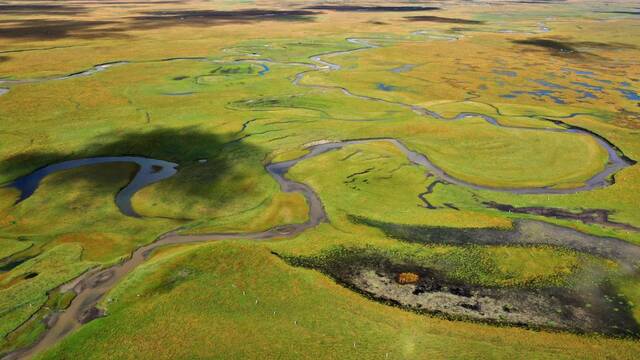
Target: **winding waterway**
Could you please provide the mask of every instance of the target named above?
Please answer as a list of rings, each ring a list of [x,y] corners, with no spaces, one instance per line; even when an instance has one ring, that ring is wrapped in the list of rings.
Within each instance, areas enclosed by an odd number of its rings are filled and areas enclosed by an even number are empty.
[[[330,52],[319,56],[313,56],[309,58],[320,65],[314,69],[298,73],[292,83],[297,86],[325,89],[338,89],[345,95],[365,100],[391,104],[407,108],[420,115],[444,121],[459,121],[469,118],[480,118],[488,123],[497,127],[527,131],[541,131],[574,134],[590,137],[600,145],[607,153],[608,159],[604,169],[587,180],[584,185],[568,188],[537,187],[512,188],[485,186],[472,183],[449,175],[445,171],[429,160],[427,156],[412,151],[395,139],[385,139],[391,141],[403,151],[413,163],[427,167],[437,176],[453,184],[479,189],[507,192],[519,194],[568,194],[600,188],[610,185],[612,175],[636,162],[623,155],[621,151],[603,137],[586,130],[568,125],[559,120],[552,120],[564,128],[551,127],[545,128],[536,128],[521,126],[510,126],[500,123],[496,118],[482,113],[464,112],[449,118],[443,116],[436,112],[420,106],[363,95],[356,94],[343,87],[302,83],[303,77],[312,71],[336,71],[341,69],[340,65],[329,62],[320,57],[331,57],[380,47],[363,39],[348,38],[347,41],[364,47],[351,50]],[[571,117],[578,114],[573,114],[567,117]]]
[[[73,290],[77,295],[65,311],[57,314],[49,321],[49,327],[40,340],[32,347],[8,354],[4,359],[28,359],[38,352],[48,348],[85,323],[104,315],[95,305],[124,277],[145,261],[154,249],[168,245],[216,241],[234,239],[264,240],[293,237],[308,229],[328,220],[320,198],[308,185],[288,179],[285,175],[294,166],[300,162],[345,146],[377,141],[387,141],[401,149],[413,163],[427,167],[431,164],[425,160],[424,156],[411,151],[396,139],[370,139],[321,144],[310,147],[308,153],[294,160],[268,164],[265,169],[278,183],[283,192],[300,192],[305,198],[309,207],[308,219],[305,223],[280,226],[262,232],[240,233],[220,233],[181,235],[175,230],[161,236],[154,242],[138,249],[125,262],[103,270],[99,269],[87,272],[69,284],[62,286],[61,290]],[[627,242],[615,239],[604,238],[583,234],[571,229],[563,228],[543,222],[521,221],[520,224],[534,224],[541,230],[554,234],[561,232],[562,236],[551,236],[554,245],[566,247],[578,251],[593,253],[610,258],[626,265],[630,263],[628,254],[640,254],[640,248]]]
[[[262,240],[291,237],[328,220],[321,201],[315,193],[308,185],[287,179],[285,175],[289,169],[300,161],[307,159],[308,155],[296,160],[270,164],[265,167],[266,171],[278,182],[283,192],[294,192],[301,193],[305,198],[309,208],[308,219],[305,223],[281,226],[260,232],[246,233],[218,233],[191,235],[181,235],[174,231],[162,235],[154,242],[136,250],[129,259],[108,269],[89,271],[72,282],[62,287],[62,290],[73,290],[77,295],[65,311],[57,314],[49,322],[49,327],[39,341],[32,347],[16,351],[5,356],[3,360],[16,359],[28,359],[38,352],[48,348],[77,328],[96,317],[102,315],[100,311],[96,309],[96,305],[103,297],[109,291],[125,276],[145,261],[153,250],[166,245],[214,241],[230,239],[241,239]]]
[[[73,290],[77,295],[65,311],[54,315],[42,337],[32,346],[9,354],[3,359],[26,359],[43,350],[47,349],[83,324],[102,315],[95,305],[124,277],[145,261],[153,250],[166,245],[237,239],[265,240],[291,237],[328,220],[320,198],[309,186],[286,178],[287,172],[298,163],[329,151],[352,145],[378,141],[389,142],[402,151],[412,163],[426,168],[440,178],[451,183],[469,187],[521,193],[559,193],[584,191],[608,185],[608,178],[617,171],[632,164],[631,160],[619,154],[618,150],[606,140],[583,129],[571,128],[517,128],[523,130],[573,133],[592,137],[609,153],[609,163],[605,170],[595,175],[582,186],[570,189],[530,188],[518,189],[490,188],[469,183],[451,176],[431,162],[426,156],[411,150],[398,139],[390,138],[346,140],[315,145],[308,148],[308,153],[294,160],[268,164],[264,168],[278,183],[283,192],[297,192],[304,196],[309,207],[308,219],[305,223],[281,226],[260,232],[244,233],[221,233],[182,235],[175,230],[161,236],[154,242],[138,249],[124,262],[106,269],[98,269],[87,272],[69,284],[63,286],[60,290]],[[106,157],[75,160],[51,165],[15,181],[13,185],[22,191],[21,199],[25,199],[35,191],[41,179],[53,172],[99,163],[126,162],[139,164],[140,169],[132,181],[118,193],[116,201],[123,213],[134,216],[138,214],[131,208],[130,197],[142,187],[169,177],[176,172],[176,164],[158,160],[135,157]],[[293,85],[329,89],[339,89],[346,95],[368,100],[395,104],[408,108],[421,115],[445,121],[455,121],[478,116],[494,126],[509,128],[488,115],[473,113],[462,113],[452,118],[446,118],[425,108],[352,93],[346,88],[300,83],[309,71],[333,71],[341,69],[340,65],[329,62],[326,58],[377,47],[366,40],[350,38],[346,40],[363,47],[344,51],[338,51],[312,56],[313,68],[295,75]],[[620,242],[586,235],[570,229],[562,229],[564,236],[557,238],[558,245],[584,252],[590,243],[595,248],[605,248],[601,254],[615,258],[626,251],[614,251],[620,246]],[[122,62],[115,62],[96,66],[90,70],[55,79],[62,79],[74,76],[87,76]],[[557,230],[552,224],[534,222],[540,226],[553,232]],[[624,242],[624,246],[632,246],[636,253],[636,246]],[[246,61],[264,62],[269,60],[248,60]]]
[[[310,66],[310,69],[297,73],[292,82],[295,86],[321,89],[338,90],[347,96],[358,98],[363,100],[379,102],[396,105],[410,110],[419,115],[443,121],[461,121],[468,118],[480,118],[488,123],[497,127],[527,131],[541,131],[572,134],[589,137],[599,144],[607,153],[608,159],[602,170],[586,181],[583,185],[566,188],[540,187],[533,188],[497,187],[476,184],[454,177],[432,162],[425,155],[421,155],[418,163],[432,169],[435,175],[454,184],[472,188],[514,193],[519,194],[564,194],[592,190],[610,185],[612,176],[619,171],[636,163],[623,155],[621,151],[603,137],[584,129],[570,126],[559,120],[552,120],[564,128],[550,127],[546,128],[519,126],[512,126],[501,124],[496,118],[482,113],[464,112],[448,118],[424,107],[365,95],[356,94],[343,87],[301,83],[305,76],[310,72],[323,71],[337,71],[343,69],[340,65],[326,60],[329,58],[381,47],[371,43],[369,39],[355,38],[346,38],[347,42],[360,46],[354,49],[334,51],[311,56],[312,65],[300,63],[282,63],[283,65],[298,66]],[[22,84],[89,76],[106,70],[114,66],[136,63],[129,61],[116,61],[96,65],[88,70],[57,77],[11,80],[0,80],[0,84]],[[271,69],[264,63],[281,64],[270,59],[257,59],[238,59],[231,62],[247,62],[259,64],[262,68],[258,75],[263,75]],[[209,59],[205,57],[177,57],[143,62],[197,61],[228,62]],[[7,88],[0,88],[0,96],[8,92]],[[403,151],[409,156],[409,151]]]
[[[131,205],[131,197],[138,191],[144,187],[172,176],[177,172],[177,164],[166,161],[133,156],[117,156],[113,157],[99,157],[70,160],[57,163],[38,169],[31,173],[16,179],[6,186],[18,189],[21,193],[17,203],[24,201],[32,195],[37,189],[42,179],[51,174],[62,171],[86,166],[113,163],[131,163],[136,164],[139,168],[134,178],[122,189],[116,194],[115,201],[118,207],[123,214],[134,217],[139,217]]]

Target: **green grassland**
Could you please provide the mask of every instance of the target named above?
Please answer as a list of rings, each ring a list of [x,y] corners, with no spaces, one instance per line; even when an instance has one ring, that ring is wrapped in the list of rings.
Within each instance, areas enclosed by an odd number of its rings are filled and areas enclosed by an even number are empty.
[[[359,13],[323,12],[310,21],[267,22],[257,25],[231,22],[214,26],[182,24],[155,28],[129,28],[119,35],[92,38],[68,36],[60,39],[0,38],[0,79],[51,78],[82,71],[105,62],[129,61],[88,76],[20,84],[0,84],[10,92],[0,95],[0,186],[41,167],[62,160],[99,156],[136,155],[179,163],[177,175],[137,192],[131,202],[141,218],[123,216],[112,199],[135,175],[137,167],[126,164],[94,165],[47,176],[33,196],[18,204],[16,189],[0,187],[0,353],[33,343],[45,329],[41,319],[68,305],[71,295],[58,292],[59,287],[92,268],[114,265],[167,231],[178,229],[183,233],[254,232],[307,221],[308,205],[299,193],[284,193],[263,167],[269,162],[299,158],[312,143],[353,139],[396,138],[454,177],[481,186],[499,188],[578,187],[607,165],[607,152],[589,135],[542,131],[561,128],[553,119],[594,132],[612,142],[630,159],[640,160],[637,103],[616,88],[637,89],[639,36],[631,20],[621,15],[593,13],[583,3],[558,5],[507,5],[500,11],[487,7],[453,5],[433,14],[485,21],[474,25],[406,21],[401,13]],[[617,173],[612,186],[574,194],[526,195],[439,183],[388,142],[374,141],[325,153],[297,164],[286,176],[309,185],[322,201],[330,221],[292,239],[262,244],[244,241],[164,248],[112,290],[101,303],[108,315],[85,325],[40,358],[85,358],[88,347],[96,358],[240,358],[263,356],[289,358],[412,358],[437,357],[632,358],[639,348],[637,342],[443,320],[390,307],[353,293],[317,271],[292,266],[271,253],[303,258],[321,257],[341,249],[380,253],[400,261],[408,259],[443,271],[460,281],[497,287],[547,285],[569,287],[590,268],[599,268],[631,304],[640,304],[640,281],[603,259],[559,248],[502,246],[466,247],[407,244],[350,220],[351,215],[395,224],[508,229],[516,218],[536,219],[640,244],[640,190],[640,166],[633,165]],[[577,212],[592,208],[610,211],[609,219],[629,228],[497,211],[484,205],[489,201],[521,207],[553,207]],[[361,48],[345,38],[363,38],[380,47],[322,58],[342,67],[338,70],[316,69],[311,56]],[[501,128],[476,116],[454,121],[419,115],[405,105],[420,106],[450,118],[467,111],[495,117]],[[576,50],[574,56],[517,41],[550,38]],[[214,2],[222,9],[244,9],[259,6],[287,8],[287,3]],[[113,20],[133,10],[104,8],[91,11],[91,20]],[[209,9],[209,1],[166,7]],[[529,90],[552,90],[551,96],[531,94]],[[632,305],[633,316],[640,323],[640,307]],[[540,21],[552,31],[540,34]],[[307,70],[298,86],[292,81]],[[342,88],[363,97],[346,96]],[[598,98],[585,97],[588,89]]]
[[[426,317],[372,302],[339,286],[315,271],[291,267],[270,253],[268,247],[244,242],[167,249],[144,265],[110,294],[107,301],[109,316],[92,322],[40,358],[58,358],[62,356],[80,356],[90,347],[97,358],[129,357],[144,358],[197,358],[210,356],[213,350],[219,357],[232,358],[263,356],[266,352],[270,357],[297,358],[338,357],[343,358],[382,357],[400,358],[445,357],[509,357],[530,356],[538,358],[600,357],[613,356],[623,358],[632,357],[637,348],[632,342],[580,337],[574,335],[539,333],[516,329],[449,321]],[[188,328],[189,336],[183,335]]]

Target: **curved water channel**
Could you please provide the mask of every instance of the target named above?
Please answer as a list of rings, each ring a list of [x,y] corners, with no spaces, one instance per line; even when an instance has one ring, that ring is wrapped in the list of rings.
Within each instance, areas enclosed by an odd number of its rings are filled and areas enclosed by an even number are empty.
[[[452,176],[432,162],[424,155],[412,151],[394,139],[386,139],[394,142],[409,158],[413,163],[427,167],[437,176],[453,184],[478,189],[508,192],[519,194],[565,194],[586,191],[611,185],[610,179],[617,172],[636,163],[622,154],[621,150],[599,135],[584,129],[568,125],[558,119],[552,121],[561,127],[535,128],[523,126],[511,126],[502,124],[495,118],[486,114],[470,112],[463,112],[453,117],[447,118],[436,112],[420,106],[363,95],[356,94],[343,87],[301,83],[305,75],[312,71],[326,70],[333,71],[340,70],[342,66],[327,61],[321,57],[336,56],[379,47],[363,39],[347,38],[349,42],[364,46],[357,49],[332,52],[309,58],[322,66],[321,67],[297,74],[293,81],[294,85],[312,88],[340,90],[345,95],[365,100],[391,104],[407,108],[420,115],[444,121],[458,121],[470,118],[480,118],[488,123],[497,127],[527,131],[542,131],[560,133],[576,134],[589,137],[598,143],[607,153],[608,159],[603,170],[594,175],[581,186],[569,188],[536,187],[524,188],[508,188],[478,185]],[[573,117],[580,114],[570,114],[567,118]]]
[[[396,139],[370,139],[321,144],[310,147],[308,153],[296,159],[266,165],[265,169],[278,183],[283,192],[298,192],[304,196],[309,207],[308,219],[305,223],[280,226],[265,231],[248,233],[219,233],[183,235],[176,230],[166,233],[150,244],[136,250],[128,260],[106,269],[98,269],[87,272],[72,282],[59,287],[61,291],[74,291],[77,295],[65,311],[55,314],[48,321],[48,328],[41,339],[32,347],[16,351],[7,355],[2,359],[25,359],[31,357],[38,352],[47,349],[71,332],[87,322],[104,315],[95,305],[124,277],[145,261],[154,250],[162,246],[171,245],[237,239],[264,240],[293,237],[308,229],[329,220],[320,199],[308,185],[288,179],[284,176],[294,166],[300,162],[345,146],[376,141],[386,141],[395,145],[404,152],[412,162],[425,166],[423,155],[412,152]],[[597,237],[543,222],[529,221],[521,221],[517,224],[532,224],[542,231],[563,236],[551,236],[531,242],[527,239],[516,239],[515,243],[545,244],[564,247],[609,258],[628,268],[634,266],[630,257],[635,261],[640,255],[640,247],[618,239]],[[523,225],[518,225],[517,230]]]
[[[304,196],[309,207],[308,219],[305,223],[280,226],[262,232],[244,233],[218,233],[191,235],[180,235],[177,229],[161,236],[154,242],[138,249],[124,262],[106,269],[96,269],[83,274],[71,283],[62,286],[59,290],[74,291],[77,295],[65,311],[54,315],[48,322],[48,328],[43,335],[33,346],[10,353],[3,359],[18,359],[29,358],[38,352],[48,348],[85,323],[103,314],[95,307],[106,293],[112,289],[121,279],[145,261],[153,250],[166,245],[235,239],[263,240],[292,237],[327,220],[327,215],[319,198],[309,186],[286,178],[287,171],[299,162],[345,146],[377,141],[386,141],[398,147],[412,163],[422,166],[446,181],[475,188],[486,188],[451,177],[430,161],[425,155],[414,152],[397,139],[389,138],[348,140],[315,145],[308,148],[309,152],[305,155],[293,160],[265,165],[265,169],[279,184],[283,192],[298,192]],[[133,216],[137,215],[130,206],[130,197],[140,188],[173,175],[177,164],[157,160],[135,157],[106,157],[75,160],[52,165],[36,171],[21,180],[31,185],[21,187],[24,199],[34,192],[40,180],[49,173],[102,162],[132,162],[138,164],[141,168],[132,181],[118,194],[126,206],[118,205],[125,214],[128,210]],[[479,117],[496,126],[506,127],[490,116],[473,113],[463,113],[448,119],[422,107],[354,94],[345,88],[317,85],[299,84],[308,71],[338,70],[341,66],[328,62],[324,58],[377,47],[362,39],[348,39],[347,41],[364,46],[353,50],[338,51],[312,56],[311,60],[321,65],[313,65],[311,70],[299,73],[293,81],[294,85],[340,90],[347,95],[374,101],[386,102],[409,108],[417,113],[443,120],[461,120],[468,117]],[[519,189],[489,189],[521,193],[553,193],[583,191],[607,185],[607,180],[610,175],[634,162],[619,154],[616,148],[604,139],[581,129],[533,128],[522,128],[533,131],[546,131],[580,133],[594,138],[609,153],[610,163],[604,171],[596,175],[580,188],[559,190],[543,188]],[[583,234],[571,229],[562,229],[569,236],[552,239],[554,244],[580,251],[587,251],[590,246],[603,250],[599,254],[626,264],[627,258],[617,256],[629,252],[640,253],[640,248],[617,239],[599,238]],[[556,231],[555,226],[547,223],[526,221]],[[74,76],[91,75],[85,71]],[[94,73],[105,69],[96,67]],[[258,60],[255,62],[264,62],[269,60]],[[621,246],[626,250],[620,251]]]
[[[77,295],[67,309],[63,312],[55,314],[49,322],[49,327],[39,341],[31,347],[12,352],[2,359],[22,359],[31,358],[34,354],[51,346],[68,334],[90,320],[102,315],[96,305],[106,293],[110,290],[125,276],[146,260],[150,253],[157,248],[167,245],[231,239],[241,239],[262,240],[291,237],[328,220],[321,201],[315,193],[308,185],[290,180],[285,177],[286,172],[298,162],[309,157],[305,156],[297,160],[270,164],[265,167],[266,171],[278,182],[283,192],[297,192],[302,194],[306,200],[309,208],[308,219],[305,223],[280,226],[262,232],[244,233],[219,233],[192,235],[180,235],[175,230],[161,236],[154,242],[136,250],[131,257],[122,263],[103,270],[93,270],[82,275],[70,284],[64,285],[59,289],[64,291],[73,290]]]
[[[520,126],[511,126],[502,124],[495,118],[486,114],[470,112],[463,112],[453,117],[448,118],[424,107],[365,95],[356,94],[343,87],[301,83],[306,73],[318,71],[334,71],[341,70],[341,66],[326,60],[326,58],[349,54],[361,51],[381,47],[371,43],[368,39],[356,38],[346,38],[347,42],[360,46],[359,48],[328,52],[311,56],[310,60],[315,64],[295,63],[281,63],[285,65],[310,67],[310,69],[296,74],[292,82],[295,86],[321,89],[338,90],[347,96],[358,98],[363,100],[379,102],[400,106],[410,110],[419,115],[443,121],[459,121],[469,118],[480,118],[493,126],[524,131],[543,131],[559,133],[575,134],[589,137],[595,141],[607,152],[608,158],[603,170],[594,175],[580,186],[565,188],[541,187],[518,188],[512,187],[496,187],[475,184],[452,176],[432,162],[425,155],[415,154],[404,146],[402,150],[407,155],[415,159],[420,158],[418,162],[412,160],[412,162],[428,167],[434,174],[451,183],[472,188],[522,194],[565,194],[586,191],[611,185],[612,176],[619,171],[636,163],[622,154],[621,150],[601,136],[585,129],[569,125],[557,119],[551,120],[564,128],[552,127],[545,128]],[[0,84],[23,84],[90,76],[116,66],[137,63],[129,61],[116,61],[96,65],[89,69],[63,76],[44,78],[9,80],[0,79]],[[230,62],[245,62],[256,63],[263,68],[257,73],[262,77],[271,70],[265,63],[279,63],[269,59],[257,59],[239,59]],[[143,62],[196,61],[227,62],[215,60],[204,57],[177,57]],[[0,96],[8,92],[8,88],[0,88]],[[566,117],[572,117],[578,114],[572,114]]]
[[[129,216],[138,217],[131,204],[131,197],[138,191],[144,187],[167,178],[173,175],[177,172],[177,164],[166,161],[133,156],[116,156],[114,157],[99,157],[70,160],[57,163],[41,168],[29,174],[14,180],[6,186],[16,188],[21,192],[19,198],[16,203],[22,202],[31,196],[37,189],[42,179],[49,175],[57,172],[85,166],[113,163],[131,163],[136,164],[139,168],[133,179],[123,188],[118,192],[115,198],[115,202],[122,213]]]

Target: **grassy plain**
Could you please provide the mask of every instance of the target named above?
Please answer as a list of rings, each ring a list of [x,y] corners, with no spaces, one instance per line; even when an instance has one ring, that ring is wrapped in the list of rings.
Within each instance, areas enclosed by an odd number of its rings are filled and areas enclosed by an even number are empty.
[[[561,128],[552,119],[586,129],[606,138],[631,159],[640,159],[637,63],[640,35],[624,1],[611,9],[589,1],[570,1],[565,4],[502,4],[498,7],[453,2],[438,10],[424,12],[320,10],[279,1],[213,1],[62,4],[42,1],[21,8],[14,1],[0,5],[0,89],[0,144],[0,184],[5,184],[40,167],[64,160],[96,156],[137,155],[179,163],[177,175],[139,191],[131,200],[141,219],[122,215],[112,200],[138,170],[127,163],[85,167],[50,175],[29,200],[15,204],[19,194],[15,189],[0,186],[0,353],[34,342],[45,329],[41,319],[70,300],[55,289],[91,268],[113,265],[165,232],[179,228],[184,233],[253,232],[306,221],[308,205],[300,194],[283,193],[264,167],[267,162],[293,159],[306,154],[306,146],[322,141],[370,138],[397,138],[456,178],[482,186],[506,188],[579,186],[606,166],[607,154],[591,136],[542,131]],[[472,228],[509,228],[517,218],[537,219],[640,244],[640,167],[633,165],[617,173],[611,187],[564,195],[523,195],[438,183],[387,142],[375,142],[338,149],[297,164],[287,176],[311,186],[322,201],[330,221],[293,239],[264,244],[241,242],[167,248],[131,274],[100,303],[109,315],[85,325],[42,358],[87,357],[83,349],[93,348],[95,357],[126,358],[272,357],[383,358],[466,357],[633,358],[638,342],[488,326],[434,318],[375,303],[340,286],[318,272],[289,266],[269,251],[295,256],[318,256],[339,247],[376,250],[397,258],[416,258],[466,281],[501,287],[540,283],[567,286],[585,263],[606,267],[604,260],[558,248],[420,246],[403,243],[349,220],[354,215],[391,223]],[[627,227],[504,212],[486,207],[487,201],[522,207],[546,207],[578,212],[591,209],[607,211],[611,220]],[[610,281],[632,304],[640,304],[640,281],[611,268]],[[494,117],[504,127],[497,127],[477,116],[451,121],[415,114],[413,104],[452,118],[467,111]],[[341,68],[330,71],[311,56],[363,48],[345,39],[360,38],[380,47],[323,57]],[[57,79],[105,63],[127,61],[91,75]],[[633,305],[634,318],[640,323],[640,307]],[[342,89],[364,97],[346,96]],[[293,79],[307,71],[297,85]]]
[[[167,249],[147,263],[110,295],[109,316],[90,323],[74,336],[39,358],[46,359],[80,356],[90,347],[97,358],[207,358],[213,352],[220,357],[231,358],[268,356],[275,358],[386,358],[462,357],[487,358],[527,357],[544,358],[606,357],[631,358],[638,348],[634,342],[538,332],[429,318],[373,302],[342,287],[314,271],[291,267],[269,252],[269,246],[242,242]]]

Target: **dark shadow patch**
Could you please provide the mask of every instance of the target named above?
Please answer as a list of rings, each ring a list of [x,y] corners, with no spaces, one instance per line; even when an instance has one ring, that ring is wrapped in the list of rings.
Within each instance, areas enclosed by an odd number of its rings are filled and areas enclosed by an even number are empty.
[[[0,14],[7,15],[79,15],[89,12],[85,7],[75,5],[71,5],[56,3],[58,4],[0,4]]]
[[[456,18],[451,18],[435,16],[409,16],[404,19],[414,22],[431,22],[442,23],[463,24],[483,24],[486,22],[482,21],[472,20]]]
[[[8,56],[0,56],[0,63],[9,61],[11,58]]]
[[[440,10],[440,7],[424,6],[366,6],[344,5],[318,5],[316,6],[307,7],[306,9],[315,10],[326,10],[342,12],[410,12],[429,11]]]
[[[572,41],[556,39],[540,38],[532,38],[534,39],[512,40],[512,43],[519,45],[534,47],[542,49],[555,56],[582,58],[602,58],[599,56],[588,52],[591,50],[623,50],[636,49],[637,47],[633,45],[624,43],[607,43],[588,41]]]
[[[204,10],[162,11],[148,11],[139,16],[131,17],[132,22],[128,27],[133,30],[142,29],[151,29],[169,26],[178,26],[182,25],[195,26],[204,26],[230,24],[245,24],[266,21],[312,21],[317,12],[305,10],[279,10],[257,9],[244,9],[246,10],[226,11]]]
[[[125,36],[121,27],[115,27],[121,23],[110,21],[92,21],[70,20],[25,19],[4,24],[0,29],[0,38],[36,39],[39,40],[52,40],[70,37],[85,39],[91,39],[105,37],[121,37]]]
[[[534,215],[546,217],[551,217],[566,220],[574,220],[582,222],[586,224],[595,224],[621,228],[627,230],[639,231],[640,229],[634,226],[628,224],[618,223],[608,219],[611,214],[611,210],[599,209],[588,209],[577,212],[572,212],[564,209],[543,207],[517,207],[507,204],[502,204],[491,201],[487,202],[482,202],[484,206],[504,212],[513,213]]]
[[[39,274],[36,272],[30,272],[26,274],[25,274],[23,278],[26,279],[31,279],[37,277]]]
[[[574,54],[578,52],[570,43],[549,39],[527,39],[523,40],[515,40],[511,42],[520,45],[533,46],[544,49],[556,54]]]
[[[0,161],[0,171],[6,179],[14,179],[26,174],[38,168],[43,167],[49,164],[55,163],[66,160],[64,154],[56,152],[49,152],[31,151],[33,152],[20,153]]]
[[[640,15],[640,11],[593,11],[599,13],[614,14],[633,15]]]
[[[107,21],[34,19],[6,20],[1,22],[0,33],[0,38],[20,38],[44,40],[51,40],[71,37],[85,39],[91,39],[107,37],[127,37],[125,32],[131,30],[148,30],[171,26],[205,26],[231,24],[247,24],[264,21],[312,21],[317,12],[305,10],[285,10],[247,9],[234,11],[196,10],[170,11],[147,11],[138,16],[129,17],[123,21]]]
[[[32,257],[26,257],[24,258],[8,260],[9,261],[5,260],[3,264],[0,265],[0,273],[3,272],[7,272],[15,268],[26,261],[30,259]]]
[[[349,215],[349,220],[355,223],[377,228],[389,237],[404,241],[425,244],[460,245],[502,245],[521,246],[544,245],[559,247],[595,256],[611,259],[616,261],[628,270],[634,271],[638,268],[640,260],[640,246],[619,239],[606,237],[600,237],[579,232],[575,230],[543,222],[524,220],[514,221],[514,229],[472,228],[462,228],[412,225],[390,223],[369,219],[364,217]]]

